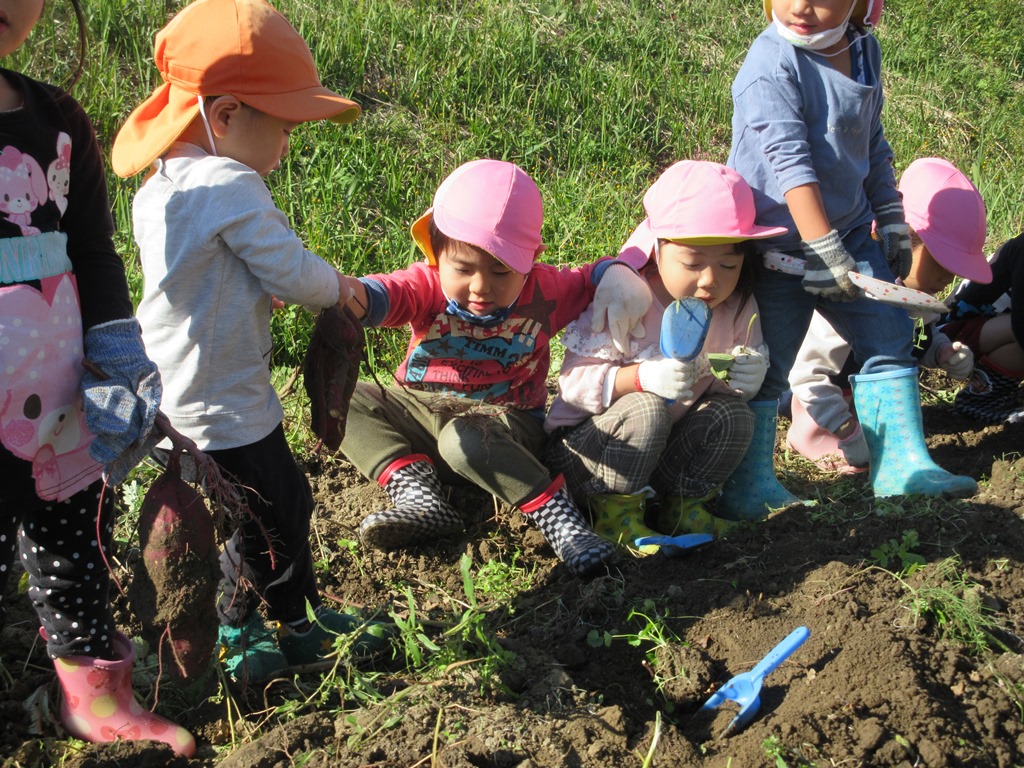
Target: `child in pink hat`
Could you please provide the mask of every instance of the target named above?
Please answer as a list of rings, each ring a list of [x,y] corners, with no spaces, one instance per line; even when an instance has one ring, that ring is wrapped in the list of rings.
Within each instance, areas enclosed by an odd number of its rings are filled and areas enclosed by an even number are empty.
[[[730,525],[705,508],[738,464],[751,440],[754,420],[747,402],[761,386],[768,364],[752,292],[753,240],[780,234],[783,228],[755,226],[753,191],[738,173],[718,163],[681,161],[668,168],[643,196],[647,216],[623,247],[618,257],[639,268],[655,299],[643,320],[644,332],[620,352],[606,333],[593,331],[588,309],[564,334],[565,356],[558,383],[558,392],[544,426],[553,435],[544,459],[555,470],[562,473],[579,504],[588,504],[600,535],[626,546],[641,536],[690,532],[722,533]],[[685,297],[695,297],[707,303],[712,316],[703,348],[695,360],[683,361],[664,356],[659,345],[664,308]],[[709,365],[709,352],[735,355],[726,379],[717,379]],[[657,497],[656,532],[645,525],[647,501]]]
[[[992,270],[982,254],[987,230],[985,204],[973,183],[951,163],[941,158],[922,158],[913,162],[902,175],[899,183],[912,243],[912,265],[900,284],[933,295],[942,292],[956,276],[984,285],[992,280]],[[789,447],[827,469],[848,473],[868,467],[869,453],[861,427],[853,411],[846,383],[849,373],[855,373],[850,347],[821,315],[816,313],[789,376],[792,393],[790,427],[786,437]],[[968,345],[938,330],[939,316],[933,313],[923,317],[924,324],[913,350],[920,366],[941,369],[954,379],[967,380],[974,367],[974,356]]]
[[[545,442],[543,423],[550,357],[549,340],[594,301],[601,328],[606,320],[622,342],[650,305],[650,290],[630,267],[611,260],[565,270],[535,261],[544,249],[541,237],[543,206],[535,181],[513,163],[481,158],[458,167],[437,189],[432,206],[412,225],[412,236],[426,260],[395,272],[347,279],[355,295],[348,305],[371,326],[410,327],[411,337],[405,359],[395,374],[396,385],[385,389],[360,381],[352,399],[341,451],[364,475],[379,482],[391,499],[392,508],[368,515],[359,526],[362,542],[378,549],[390,549],[461,534],[465,524],[441,485],[475,484],[527,515],[538,527],[559,558],[578,576],[595,572],[615,550],[591,530],[567,492],[561,475],[553,476],[538,458]]]
[[[755,290],[771,360],[763,385],[750,404],[757,417],[751,448],[722,490],[718,512],[733,519],[761,519],[774,510],[801,501],[776,478],[773,461],[779,397],[788,389],[788,377],[815,310],[827,318],[853,349],[861,368],[851,382],[871,460],[870,486],[876,498],[919,493],[930,496],[969,497],[978,490],[975,479],[946,471],[931,459],[924,439],[917,366],[912,344],[913,324],[904,308],[873,300],[860,289],[861,276],[887,282],[906,277],[912,261],[909,228],[881,118],[884,101],[881,46],[871,31],[883,13],[883,0],[767,0],[763,4],[771,24],[754,40],[732,84],[732,142],[727,164],[742,174],[754,190],[758,224],[786,227],[786,233],[762,243]]]

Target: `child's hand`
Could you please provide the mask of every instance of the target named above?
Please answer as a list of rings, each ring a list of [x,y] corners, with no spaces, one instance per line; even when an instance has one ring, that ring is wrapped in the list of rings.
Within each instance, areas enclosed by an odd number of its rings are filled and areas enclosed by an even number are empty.
[[[850,301],[862,296],[861,292],[849,278],[848,272],[857,269],[856,263],[843,244],[836,230],[832,230],[824,236],[803,242],[806,265],[802,285],[808,293],[840,301]]]
[[[271,304],[272,311],[280,310],[286,306],[284,302],[275,296],[271,296],[272,301]]]
[[[751,399],[760,389],[765,377],[768,367],[768,360],[764,355],[748,347],[738,346],[731,351],[734,356],[729,372],[727,382],[732,389],[745,400]]]
[[[692,387],[696,377],[695,364],[691,361],[681,361],[670,358],[643,361],[638,367],[636,377],[637,391],[650,392],[674,401],[691,399],[693,395]]]
[[[107,481],[112,485],[118,484],[136,464],[143,459],[161,438],[153,429],[162,394],[161,378],[156,366],[146,355],[137,319],[131,318],[104,323],[89,329],[84,338],[87,371],[81,384],[86,425],[95,437],[89,447],[89,455],[96,461],[105,465]]]
[[[625,263],[613,263],[600,278],[592,304],[593,314],[591,330],[596,333],[601,332],[607,323],[614,347],[622,354],[629,354],[629,336],[642,339],[646,333],[643,322],[652,302],[652,295],[648,283]]]
[[[876,230],[887,262],[894,275],[901,279],[907,277],[912,265],[912,251],[909,227],[906,222],[904,210],[901,200],[896,199],[880,206],[876,213]]]
[[[966,346],[960,342],[952,342],[945,334],[937,333],[933,337],[932,344],[921,359],[921,364],[927,367],[937,367],[942,369],[952,378],[961,381],[967,381],[974,369],[974,361],[973,352]]]

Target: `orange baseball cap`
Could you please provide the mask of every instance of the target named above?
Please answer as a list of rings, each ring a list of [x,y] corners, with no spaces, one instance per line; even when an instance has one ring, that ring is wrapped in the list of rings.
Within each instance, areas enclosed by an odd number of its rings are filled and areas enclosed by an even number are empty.
[[[169,148],[198,114],[198,96],[232,95],[249,106],[280,119],[296,123],[327,119],[339,123],[350,123],[360,115],[359,105],[322,86],[308,44],[282,15],[263,0],[196,0],[178,13],[155,37],[155,63],[164,82],[131,113],[115,138],[112,150],[112,168],[121,178],[143,171]]]

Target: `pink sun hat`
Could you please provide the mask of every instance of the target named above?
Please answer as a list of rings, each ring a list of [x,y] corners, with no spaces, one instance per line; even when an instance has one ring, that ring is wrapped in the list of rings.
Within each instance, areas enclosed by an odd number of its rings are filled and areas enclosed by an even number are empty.
[[[783,234],[789,231],[784,227],[769,227],[756,225],[753,193],[749,185],[737,171],[715,162],[685,160],[676,163],[663,172],[646,193],[643,202],[648,216],[633,232],[617,256],[638,269],[646,263],[658,238],[694,245],[707,245],[739,242],[752,239],[763,239]]]
[[[513,163],[489,159],[479,159],[461,165],[442,182],[435,193],[432,206],[414,222],[411,228],[412,237],[430,264],[437,265],[437,257],[430,244],[429,225],[432,219],[443,234],[453,239],[471,244],[485,251],[517,273],[527,274],[545,247],[542,242],[543,205],[538,187],[529,175]]]
[[[909,165],[900,178],[899,189],[902,194],[907,223],[921,239],[931,255],[943,268],[954,274],[978,283],[989,283],[992,279],[992,270],[983,253],[987,232],[986,210],[982,197],[973,183],[949,161],[939,158],[920,158]]]

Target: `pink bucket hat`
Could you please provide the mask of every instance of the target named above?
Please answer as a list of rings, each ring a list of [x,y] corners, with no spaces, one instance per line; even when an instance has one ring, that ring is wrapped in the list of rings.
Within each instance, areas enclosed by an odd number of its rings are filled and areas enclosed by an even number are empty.
[[[619,253],[619,257],[639,269],[652,253],[656,239],[666,239],[694,245],[720,244],[773,237],[787,232],[786,227],[768,227],[755,225],[755,206],[751,188],[738,172],[719,163],[687,160],[676,163],[663,172],[645,194],[643,202],[648,216],[634,231]]]
[[[489,159],[480,159],[463,164],[450,174],[440,185],[434,195],[433,204],[411,227],[412,237],[431,265],[438,264],[429,240],[429,224],[432,219],[440,231],[450,238],[479,247],[517,273],[525,274],[530,271],[536,258],[544,249],[541,236],[543,208],[540,192],[532,178],[513,163]]]
[[[921,158],[911,163],[901,176],[898,188],[902,194],[907,223],[918,235],[934,259],[947,271],[978,283],[989,283],[992,279],[992,270],[983,253],[987,231],[986,210],[982,197],[973,183],[949,161],[938,158]]]

